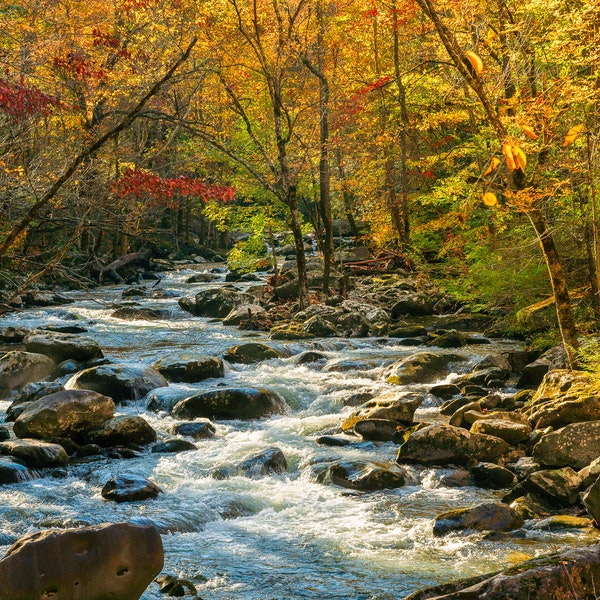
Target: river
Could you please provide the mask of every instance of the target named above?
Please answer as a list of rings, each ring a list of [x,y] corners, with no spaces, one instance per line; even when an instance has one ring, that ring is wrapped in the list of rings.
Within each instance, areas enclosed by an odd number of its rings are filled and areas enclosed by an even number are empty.
[[[197,450],[174,454],[145,454],[130,460],[99,458],[69,464],[67,471],[18,484],[0,486],[0,539],[50,527],[68,527],[119,521],[154,522],[162,533],[165,550],[165,571],[194,582],[202,599],[268,599],[323,598],[388,600],[401,598],[420,587],[494,570],[530,556],[582,541],[576,534],[555,534],[527,528],[525,537],[498,541],[486,540],[482,534],[454,534],[435,539],[432,533],[433,516],[443,511],[499,497],[503,494],[474,488],[448,488],[439,486],[439,470],[411,468],[408,484],[403,488],[363,494],[315,482],[311,465],[327,456],[393,461],[397,447],[391,443],[365,443],[358,447],[331,448],[317,445],[314,438],[339,426],[345,398],[359,391],[382,392],[392,388],[380,377],[384,364],[416,351],[391,339],[333,339],[270,343],[267,334],[243,331],[185,313],[177,305],[177,297],[223,283],[184,284],[186,278],[199,268],[184,267],[165,274],[155,290],[163,297],[143,300],[141,305],[169,309],[170,317],[159,321],[127,321],[109,317],[125,286],[109,286],[89,292],[69,292],[75,304],[11,313],[0,319],[0,326],[18,325],[31,327],[75,323],[85,326],[110,360],[151,364],[163,356],[188,348],[216,356],[241,341],[266,341],[291,357],[248,366],[227,366],[225,384],[273,388],[282,394],[289,406],[285,415],[257,421],[217,421],[217,437],[196,443]],[[234,465],[250,453],[271,446],[279,446],[288,460],[288,473],[256,479],[238,476],[220,480],[209,476],[210,468]],[[117,504],[103,500],[99,492],[107,480],[120,473],[133,473],[152,479],[166,492],[153,501]],[[119,414],[142,414],[165,440],[174,421],[168,414],[147,411],[145,399],[116,409]],[[472,361],[499,351],[518,348],[516,341],[495,341],[490,345],[474,345],[461,350]],[[327,355],[329,368],[294,364],[291,356],[313,348]],[[171,384],[163,393],[182,397],[224,381],[209,380],[198,384]],[[439,421],[438,400],[429,395],[415,417],[419,420]],[[345,373],[329,369],[339,360],[356,360],[360,368]],[[143,595],[144,600],[164,598],[154,583]],[[0,416],[10,403],[0,401]]]

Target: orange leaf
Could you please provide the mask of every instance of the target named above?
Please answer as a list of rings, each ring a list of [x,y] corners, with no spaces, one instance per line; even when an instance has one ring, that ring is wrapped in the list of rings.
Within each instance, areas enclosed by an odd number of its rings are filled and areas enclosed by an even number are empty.
[[[527,125],[522,125],[521,128],[523,132],[528,137],[533,140],[535,140],[539,139],[539,135],[537,135],[531,127]]]
[[[511,151],[512,149],[512,155],[517,167],[524,171],[526,167],[527,163],[527,158],[523,150],[518,146],[512,146]]]
[[[517,167],[512,151],[512,145],[508,143],[502,144],[502,152],[505,158],[507,166],[510,172],[514,171]]]
[[[478,55],[471,51],[466,51],[465,54],[466,57],[469,61],[474,70],[477,75],[481,75],[483,73],[484,67],[482,59]]]
[[[490,174],[496,170],[499,165],[501,161],[496,157],[492,157],[489,165],[487,169],[482,175],[486,176]]]
[[[579,124],[569,129],[564,139],[563,148],[573,143],[580,133],[584,130],[585,126],[583,124]]]

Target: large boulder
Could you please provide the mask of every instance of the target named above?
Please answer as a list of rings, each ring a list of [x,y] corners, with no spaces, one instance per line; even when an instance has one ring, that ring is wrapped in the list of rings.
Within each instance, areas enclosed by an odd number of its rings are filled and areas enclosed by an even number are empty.
[[[381,419],[395,422],[398,424],[409,424],[413,422],[414,413],[423,401],[425,397],[421,394],[412,392],[395,393],[397,392],[388,392],[370,400],[363,404],[350,414],[342,423],[342,430],[347,431],[352,430],[357,423],[361,421],[376,419]]]
[[[11,456],[21,461],[28,467],[35,468],[55,467],[65,465],[68,461],[68,456],[64,448],[60,445],[32,439],[21,439],[19,440],[9,440],[0,442],[0,455]]]
[[[523,489],[552,503],[556,503],[563,507],[568,507],[573,505],[577,502],[580,489],[584,478],[570,467],[564,467],[561,469],[538,471],[531,474],[522,482]]]
[[[167,380],[156,370],[151,367],[138,364],[109,364],[86,369],[78,373],[68,380],[64,387],[68,389],[83,389],[92,390],[111,397],[117,403],[129,400],[137,400],[143,397],[152,390],[161,387],[168,386]]]
[[[267,345],[256,342],[249,342],[237,345],[227,350],[223,356],[227,361],[231,363],[252,364],[271,359],[281,357],[280,353]]]
[[[451,531],[462,530],[495,531],[508,531],[516,529],[523,525],[523,519],[516,511],[506,504],[495,502],[486,502],[470,508],[457,509],[438,515],[434,521],[433,532],[435,536],[441,536]]]
[[[258,317],[267,318],[267,312],[264,308],[257,304],[249,304],[245,303],[233,308],[222,321],[225,326],[239,326],[242,322],[249,321]]]
[[[172,355],[164,357],[155,363],[153,367],[170,382],[186,382],[190,383],[202,381],[211,378],[219,378],[224,376],[224,367],[223,362],[220,358],[208,356],[194,352],[183,352],[176,355]]]
[[[255,388],[220,388],[199,393],[179,401],[173,408],[172,413],[175,418],[184,419],[203,417],[211,419],[256,419],[270,416],[274,414],[283,414],[285,410],[285,404],[278,394],[270,390]]]
[[[575,423],[544,435],[533,448],[533,459],[541,465],[558,467],[569,466],[576,469],[583,469],[600,455],[600,420],[584,423]]]
[[[225,318],[232,310],[235,307],[242,304],[257,304],[256,298],[249,294],[242,293],[235,289],[230,287],[223,287],[221,288],[214,288],[201,291],[193,297],[186,297],[180,298],[178,302],[180,307],[184,310],[200,317],[217,318]]]
[[[65,334],[49,332],[35,332],[25,338],[25,344],[27,352],[33,352],[43,354],[53,359],[57,364],[69,359],[74,359],[78,361],[83,362],[97,358],[102,358],[103,354],[97,342],[90,338],[83,336],[71,334]]]
[[[470,429],[471,433],[485,434],[494,436],[502,439],[511,445],[515,445],[528,439],[531,433],[531,429],[529,425],[514,422],[502,419],[481,419],[474,422]]]
[[[413,383],[424,383],[431,382],[440,377],[447,374],[447,368],[450,363],[466,360],[463,356],[450,353],[446,354],[431,352],[419,352],[394,363],[387,368],[384,373],[386,380],[390,383],[403,385]]]
[[[43,397],[27,404],[22,412],[14,423],[14,432],[17,437],[50,440],[58,438],[70,438],[76,440],[82,440],[87,433],[97,428],[103,423],[114,416],[115,405],[111,398],[90,390],[64,390]]]
[[[411,594],[404,600],[498,600],[502,599],[519,600],[570,600],[587,598],[592,599],[597,597],[597,583],[600,579],[600,544],[575,549],[565,550],[549,555],[535,558],[526,562],[511,566],[497,574],[485,575],[434,587]]]
[[[67,600],[138,600],[163,567],[164,554],[160,535],[155,527],[120,523],[81,528],[61,530],[48,530],[26,535],[11,547],[0,562],[0,597],[7,600],[29,600],[54,597]]]
[[[559,370],[568,369],[569,365],[568,359],[562,344],[547,351],[532,362],[523,366],[521,376],[517,384],[517,388],[536,388],[541,384],[546,373],[552,370]]]
[[[555,428],[578,422],[600,420],[600,381],[595,375],[585,372],[562,369],[548,372],[532,398],[521,410],[529,419],[532,425],[537,429],[543,429],[550,426]]]
[[[102,447],[140,445],[145,445],[156,441],[157,437],[156,432],[144,418],[139,416],[117,416],[103,423],[101,427],[88,434],[86,442],[96,444]]]
[[[320,483],[337,485],[346,488],[362,491],[374,491],[384,489],[396,489],[405,485],[406,477],[406,472],[397,465],[364,459],[342,459],[334,461],[314,464],[313,468],[316,478]]]
[[[43,354],[30,352],[12,351],[3,355],[0,359],[0,397],[9,395],[14,390],[18,390],[30,382],[34,382],[47,378],[54,370],[56,366],[54,360]]]

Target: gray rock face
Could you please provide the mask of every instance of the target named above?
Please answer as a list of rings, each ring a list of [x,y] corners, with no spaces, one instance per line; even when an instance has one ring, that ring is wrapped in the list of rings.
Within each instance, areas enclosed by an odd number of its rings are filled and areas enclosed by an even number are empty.
[[[242,293],[235,289],[224,287],[225,288],[203,290],[197,294],[192,298],[186,297],[179,299],[179,306],[184,310],[197,316],[211,318],[225,318],[232,310],[235,307],[242,304],[256,304],[256,298],[249,294]]]
[[[35,382],[46,378],[52,373],[56,365],[53,360],[44,354],[29,352],[12,351],[3,355],[0,359],[0,396],[6,396],[14,390],[18,390],[30,382]]]
[[[541,465],[558,467],[569,466],[575,469],[583,469],[600,455],[600,420],[586,423],[577,423],[567,426],[545,435],[541,439],[533,448],[533,459]]]
[[[133,475],[122,474],[109,480],[102,489],[101,494],[103,498],[114,501],[119,503],[137,501],[155,498],[163,491],[153,482],[147,479]]]
[[[89,443],[96,444],[102,447],[135,445],[145,445],[156,441],[157,437],[156,432],[144,418],[137,416],[119,416],[111,419],[102,424],[102,426],[94,431],[89,433],[86,440]]]
[[[164,556],[161,538],[155,527],[116,523],[83,528],[62,530],[49,530],[27,535],[11,547],[0,563],[1,598],[8,600],[30,600],[54,596],[68,600],[95,600],[103,598],[114,600],[138,600],[154,578],[162,569]]]
[[[447,367],[451,363],[465,360],[463,356],[455,354],[446,354],[430,352],[420,352],[407,357],[393,364],[387,368],[384,374],[387,381],[395,384],[424,383],[431,382],[442,375],[447,373]]]
[[[157,388],[168,386],[167,380],[155,369],[143,365],[121,364],[110,364],[90,368],[80,372],[73,376],[64,386],[68,389],[83,389],[92,390],[110,397],[117,403],[129,400],[137,400],[143,397],[150,391]]]
[[[194,395],[180,401],[173,407],[172,413],[175,418],[192,418],[203,417],[211,419],[257,419],[285,412],[285,405],[282,399],[273,391],[256,388],[221,388]]]
[[[156,362],[153,367],[170,382],[187,382],[191,383],[205,380],[211,378],[218,378],[224,376],[224,368],[223,361],[217,357],[212,357],[192,352],[184,352],[179,354],[165,357]]]
[[[600,384],[592,374],[580,371],[560,370],[554,370],[547,373],[542,383],[530,401],[523,407],[522,411],[536,429],[542,429],[549,426],[556,428],[573,423],[579,422],[600,420]]]
[[[0,443],[0,455],[11,456],[21,461],[27,466],[33,468],[55,467],[65,465],[68,461],[68,457],[66,452],[63,447],[57,444],[31,439],[25,439],[21,440],[8,440]]]
[[[82,440],[87,433],[97,428],[103,423],[113,417],[115,405],[111,398],[93,391],[85,390],[66,390],[48,395],[27,404],[22,412],[14,423],[14,432],[17,437],[24,438],[33,438],[49,440],[56,438],[70,438],[76,440]]]
[[[435,536],[440,536],[455,530],[502,531],[508,531],[516,529],[523,525],[523,519],[516,511],[506,504],[494,502],[486,502],[471,508],[456,509],[439,515],[435,518],[433,532]]]
[[[69,359],[74,359],[81,362],[103,357],[103,354],[97,342],[91,339],[80,335],[53,333],[49,332],[35,332],[25,338],[26,348],[28,352],[34,352],[46,355],[53,359],[57,364]]]

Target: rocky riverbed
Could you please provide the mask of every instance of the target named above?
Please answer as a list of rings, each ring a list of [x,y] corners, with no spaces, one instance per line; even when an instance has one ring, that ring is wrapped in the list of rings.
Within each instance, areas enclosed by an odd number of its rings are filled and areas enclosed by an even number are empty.
[[[0,544],[6,549],[21,536],[32,532],[116,523],[159,529],[164,550],[164,579],[149,586],[141,598],[154,600],[173,592],[211,598],[397,598],[454,579],[482,575],[559,549],[597,543],[594,519],[600,518],[599,447],[600,407],[598,384],[589,374],[567,371],[560,348],[541,356],[525,351],[517,342],[491,337],[491,316],[469,313],[460,303],[402,272],[345,281],[340,294],[296,312],[289,301],[295,288],[293,265],[286,265],[276,287],[260,273],[239,281],[219,267],[184,265],[137,286],[109,286],[89,293],[71,292],[1,319],[0,409],[5,421],[0,428]],[[419,598],[461,593],[434,587]],[[310,279],[316,288],[320,276],[315,266]],[[7,577],[7,563],[0,560],[0,577]],[[160,566],[144,574],[151,580]]]

